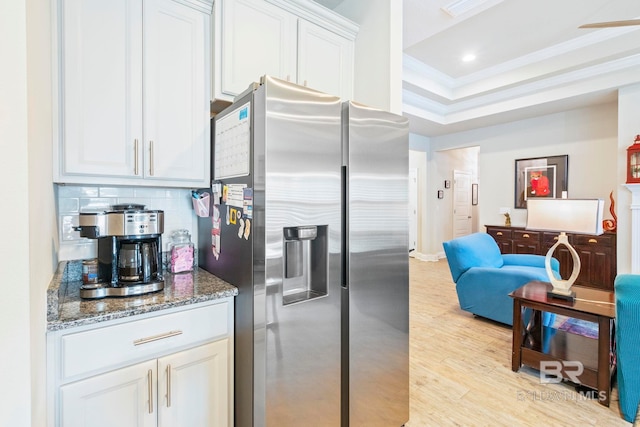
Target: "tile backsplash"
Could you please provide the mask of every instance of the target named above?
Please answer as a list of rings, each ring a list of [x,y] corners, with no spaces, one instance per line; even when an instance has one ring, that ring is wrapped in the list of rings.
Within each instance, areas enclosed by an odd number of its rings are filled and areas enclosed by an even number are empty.
[[[84,211],[107,210],[113,204],[131,203],[142,204],[148,209],[164,211],[163,251],[166,251],[172,231],[179,229],[187,229],[191,234],[192,241],[197,245],[197,218],[193,210],[191,199],[191,189],[130,187],[56,185],[57,212],[60,248],[58,255],[59,261],[92,258],[96,256],[97,250],[97,240],[83,238],[72,228],[78,225],[79,213]]]

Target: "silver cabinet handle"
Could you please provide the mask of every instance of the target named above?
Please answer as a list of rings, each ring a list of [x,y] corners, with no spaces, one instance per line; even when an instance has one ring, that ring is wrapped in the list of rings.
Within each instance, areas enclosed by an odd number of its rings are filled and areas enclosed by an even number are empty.
[[[496,233],[498,236],[502,236],[504,234],[502,232],[498,232]]]
[[[139,157],[138,151],[139,149],[138,144],[138,139],[134,139],[134,174],[137,175],[139,174],[139,168],[138,164],[139,162],[138,155]]]
[[[147,376],[148,382],[148,393],[149,401],[148,399],[149,414],[153,413],[153,391],[152,380],[153,373],[151,369],[149,369],[148,372]]]
[[[183,333],[181,330],[176,330],[148,337],[138,339],[132,342],[135,346],[144,344],[155,341],[164,339],[175,336],[180,335]]]
[[[167,390],[166,394],[167,398],[167,407],[171,407],[171,366],[172,365],[168,364],[166,369],[167,379]]]
[[[153,140],[150,140],[150,145],[149,149],[150,157],[150,166],[149,168],[150,176],[153,176],[154,174],[154,144]]]
[[[530,238],[530,235],[525,233],[524,235],[523,233],[523,238]]]

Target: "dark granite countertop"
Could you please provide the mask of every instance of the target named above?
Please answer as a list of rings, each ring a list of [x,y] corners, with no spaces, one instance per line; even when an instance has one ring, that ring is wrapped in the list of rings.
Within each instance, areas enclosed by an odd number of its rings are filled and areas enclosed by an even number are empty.
[[[82,266],[81,261],[62,261],[59,265],[47,291],[47,331],[54,331],[152,312],[170,308],[235,296],[238,292],[237,288],[200,268],[195,269],[192,273],[171,274],[164,273],[165,286],[162,291],[138,296],[89,300],[80,298],[79,291],[82,282],[81,278]]]

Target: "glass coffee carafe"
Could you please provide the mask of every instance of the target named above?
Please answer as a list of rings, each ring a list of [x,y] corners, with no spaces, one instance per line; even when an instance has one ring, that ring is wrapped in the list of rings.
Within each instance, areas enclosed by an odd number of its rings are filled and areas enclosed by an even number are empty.
[[[148,282],[156,278],[158,273],[158,249],[156,240],[134,241],[121,242],[118,254],[118,282]]]

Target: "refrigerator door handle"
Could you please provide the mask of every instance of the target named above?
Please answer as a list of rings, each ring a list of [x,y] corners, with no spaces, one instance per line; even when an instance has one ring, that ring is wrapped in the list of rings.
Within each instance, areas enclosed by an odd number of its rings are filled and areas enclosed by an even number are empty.
[[[348,215],[348,166],[345,165],[341,167],[341,187],[342,191],[341,198],[341,263],[341,285],[344,289],[348,289],[349,254],[348,239],[348,226],[349,222]]]

